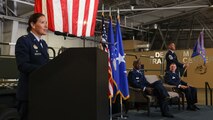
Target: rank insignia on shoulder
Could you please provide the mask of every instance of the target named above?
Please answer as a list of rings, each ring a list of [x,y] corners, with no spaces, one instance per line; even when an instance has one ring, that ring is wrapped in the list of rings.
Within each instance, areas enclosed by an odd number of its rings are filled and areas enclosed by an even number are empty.
[[[38,48],[34,43],[33,47],[34,49],[38,49]]]

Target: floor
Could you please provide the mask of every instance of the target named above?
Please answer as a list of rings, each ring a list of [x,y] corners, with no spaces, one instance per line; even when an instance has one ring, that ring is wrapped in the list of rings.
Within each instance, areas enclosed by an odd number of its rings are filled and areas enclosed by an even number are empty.
[[[212,120],[213,118],[213,107],[211,106],[209,106],[199,105],[200,110],[198,111],[179,110],[178,111],[177,106],[170,106],[170,111],[174,116],[174,118],[170,118],[162,117],[159,108],[152,108],[151,111],[150,117],[147,116],[147,111],[142,110],[138,111],[134,110],[130,110],[127,114],[125,114],[123,118],[127,117],[126,118],[126,120],[201,120],[203,119],[208,120]],[[122,120],[120,116],[121,115],[117,115],[117,117],[113,117],[113,120]]]
[[[206,106],[205,91],[205,89],[198,89],[198,101],[197,105],[199,106],[200,110],[198,111],[179,110],[178,110],[176,105],[170,106],[170,112],[176,117],[172,118],[166,118],[161,116],[160,109],[158,108],[152,107],[151,109],[151,113],[149,118],[147,115],[147,111],[143,110],[138,111],[136,110],[129,110],[127,114],[126,113],[122,119],[120,114],[114,115],[112,115],[117,117],[113,117],[113,120],[124,120],[123,119],[126,118],[126,120],[203,120],[201,119],[209,120],[213,120],[213,106],[210,106],[210,97],[208,97],[208,106]],[[209,94],[208,96],[210,96]]]

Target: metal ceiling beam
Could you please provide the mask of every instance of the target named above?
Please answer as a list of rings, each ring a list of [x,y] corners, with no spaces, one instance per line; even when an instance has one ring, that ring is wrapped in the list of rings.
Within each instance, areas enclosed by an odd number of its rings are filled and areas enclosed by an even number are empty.
[[[173,32],[179,31],[180,28],[176,29],[168,29],[168,31]],[[202,28],[198,29],[194,29],[196,28],[192,29],[193,32],[194,31],[202,31],[203,29]],[[181,31],[190,31],[191,29],[181,29]],[[203,30],[208,30],[213,31],[213,29],[205,29]],[[163,31],[167,31],[167,29],[160,29]]]
[[[178,30],[178,31],[177,35],[175,39],[175,44],[177,45],[178,44],[178,40],[180,36],[180,33],[184,31],[181,31],[184,29],[181,29],[182,24],[182,20],[180,20],[178,27],[179,25]],[[176,32],[176,31],[175,30],[175,32]]]
[[[29,21],[27,19],[23,18],[10,16],[4,15],[0,15],[0,18],[9,20],[13,20],[18,21],[23,23],[27,23]],[[122,25],[119,25],[123,28],[125,28],[138,31],[143,32],[148,32],[146,30],[135,28]],[[101,22],[101,20],[100,19],[96,19],[96,21]],[[107,21],[105,21],[105,23],[110,23]],[[114,25],[115,25],[115,23],[111,23]]]
[[[190,43],[192,36],[193,31],[192,31],[194,23],[194,16],[191,22],[189,34],[187,42],[186,46],[187,44],[186,48],[189,48],[190,47]]]
[[[16,17],[4,15],[0,15],[0,18],[9,20],[13,20],[25,23],[29,22],[28,21],[28,20],[24,18]]]
[[[27,1],[15,0],[10,0],[12,1],[24,4],[32,6],[34,6],[34,3],[26,2]]]
[[[123,28],[125,28],[138,31],[143,32],[148,32],[146,30],[135,28],[122,25],[119,25]],[[96,19],[96,21],[101,22],[103,21],[100,19]],[[110,22],[106,21],[104,22],[108,24]],[[112,23],[112,25],[116,25],[116,23]],[[151,31],[150,33],[152,33]]]
[[[167,17],[161,19],[155,20],[145,23],[141,24],[142,25],[147,25],[155,23],[166,20],[177,17],[185,15],[191,13],[200,11],[200,9],[197,10],[196,8],[196,10],[188,11],[184,13],[177,14]],[[205,9],[204,7],[203,9]]]
[[[24,17],[32,15],[34,12],[35,11],[32,11],[28,12],[19,16],[20,17]]]
[[[0,14],[4,14],[5,12],[3,8],[3,0],[0,0]]]
[[[165,43],[166,44],[164,35],[163,34],[160,28],[158,26],[158,30],[162,39],[163,43],[162,44],[161,49],[162,51],[164,44],[165,46],[166,47]]]
[[[135,8],[131,9],[119,9],[120,12],[124,12],[139,11],[144,11],[159,10],[165,10],[180,9],[187,9],[198,8],[202,8],[211,7],[208,5],[198,5],[196,6],[180,6],[166,7],[152,8],[143,8],[133,9]],[[116,12],[119,10],[98,10],[98,12]]]
[[[153,37],[151,42],[150,49],[151,51],[152,49],[152,45],[153,47],[154,42],[156,39],[155,40],[157,33],[157,29],[156,29]]]
[[[202,0],[188,1],[188,2],[185,2],[178,5],[178,6],[186,6],[187,5],[193,4],[201,1]],[[139,16],[142,15],[143,16],[144,15],[150,14],[157,11],[150,11],[150,12],[146,12],[141,14],[136,14],[136,15],[128,16],[128,18],[131,18],[131,17],[136,17],[136,16]],[[164,7],[172,7],[172,6],[176,6],[177,4],[172,4],[165,6]],[[207,6],[208,4],[206,4]],[[163,8],[163,7],[162,7]],[[178,9],[179,10],[179,9]]]
[[[208,26],[202,21],[200,19],[200,16],[198,16],[199,18],[195,17],[197,18],[195,18],[198,23],[204,28],[208,28]],[[209,37],[212,42],[213,40],[212,33],[208,30],[205,30],[205,31]]]

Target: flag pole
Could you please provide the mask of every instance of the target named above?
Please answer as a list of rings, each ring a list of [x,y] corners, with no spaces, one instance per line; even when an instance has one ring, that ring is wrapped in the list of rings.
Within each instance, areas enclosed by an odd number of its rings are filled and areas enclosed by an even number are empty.
[[[117,17],[119,24],[120,22],[120,14],[119,16],[120,12],[118,7],[117,12]]]
[[[104,48],[103,48],[103,43],[102,43],[103,41],[101,37],[101,43],[99,43],[99,47],[101,50],[104,50]],[[104,17],[104,4],[102,4],[102,15]],[[103,28],[100,28],[103,29]],[[100,36],[103,37],[103,36]],[[103,22],[103,21],[102,21]],[[103,23],[102,23],[103,24]],[[102,26],[103,27],[103,26]]]
[[[110,9],[109,14],[110,18],[112,16],[111,12],[112,14],[111,10],[112,11],[111,7],[109,7],[109,11]]]
[[[112,120],[112,97],[109,97],[110,105],[110,112],[109,110],[110,114],[110,120]],[[104,9],[104,4],[102,4],[102,16],[104,16],[104,11],[105,7]]]
[[[202,30],[203,34],[205,31],[204,27]],[[206,62],[205,62],[203,64],[206,68]],[[204,48],[204,44],[202,44],[203,46]]]
[[[121,93],[120,94],[120,104],[121,110],[120,115],[120,119],[127,119],[128,117],[129,116],[124,116],[123,111],[123,99]]]
[[[123,101],[121,93],[120,94],[120,104],[121,110],[120,115],[121,113],[120,117],[121,119],[127,119],[125,118],[124,118],[123,113]],[[117,12],[117,19],[120,24],[120,11],[118,7]],[[118,42],[117,40],[116,42]]]
[[[110,120],[112,120],[112,97],[110,97]],[[111,7],[109,7],[110,12],[109,13],[110,18],[111,16]],[[108,32],[109,32],[109,31],[108,30]]]
[[[121,108],[120,114],[120,118],[123,119],[123,106],[121,92],[120,94],[120,110]],[[120,20],[119,11],[119,7],[117,10],[117,19],[119,23],[120,21],[119,18]],[[116,42],[118,42],[117,40]]]
[[[112,120],[112,97],[114,96],[110,97],[110,120]],[[111,7],[109,7],[110,13],[109,11],[109,16],[111,17]],[[108,30],[108,32],[109,32],[109,31]],[[110,18],[110,19],[111,19],[111,18]]]
[[[120,100],[121,110],[120,114],[122,115],[120,116],[122,120],[123,118],[124,120],[123,113],[123,107],[122,96],[120,94]]]
[[[181,77],[181,80],[183,80],[184,74],[185,74],[188,67],[188,66],[184,69],[184,71]],[[188,58],[187,65],[190,65],[189,64],[189,57],[190,59],[189,55]],[[189,50],[190,52],[190,47]]]
[[[110,120],[112,120],[112,97],[109,97],[110,101]]]

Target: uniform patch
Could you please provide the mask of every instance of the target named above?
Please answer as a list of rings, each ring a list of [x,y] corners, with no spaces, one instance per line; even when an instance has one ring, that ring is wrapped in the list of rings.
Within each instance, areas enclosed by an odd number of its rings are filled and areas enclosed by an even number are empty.
[[[173,56],[171,55],[168,56],[170,60],[173,60]]]
[[[38,49],[38,45],[37,47],[34,43],[33,47],[35,50]]]
[[[42,54],[41,53],[36,53],[33,55],[37,56]]]

